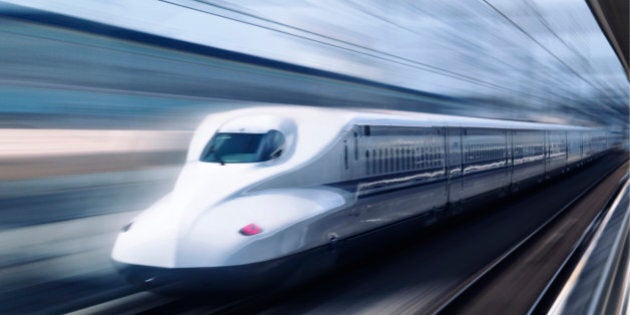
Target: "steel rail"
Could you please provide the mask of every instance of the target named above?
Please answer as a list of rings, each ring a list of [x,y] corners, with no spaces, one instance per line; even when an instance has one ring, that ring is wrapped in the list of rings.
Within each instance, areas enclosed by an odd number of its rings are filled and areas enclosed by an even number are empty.
[[[497,271],[499,267],[506,263],[509,257],[513,257],[538,235],[550,227],[555,222],[561,218],[564,214],[586,196],[590,192],[618,169],[625,161],[625,160],[618,165],[605,173],[595,181],[588,186],[575,197],[537,228],[523,239],[472,276],[468,280],[464,281],[464,284],[455,289],[453,294],[433,310],[428,311],[428,313],[435,314],[444,312],[447,308],[451,307],[465,296],[474,292],[476,286],[480,285],[482,281],[490,279],[493,273]]]

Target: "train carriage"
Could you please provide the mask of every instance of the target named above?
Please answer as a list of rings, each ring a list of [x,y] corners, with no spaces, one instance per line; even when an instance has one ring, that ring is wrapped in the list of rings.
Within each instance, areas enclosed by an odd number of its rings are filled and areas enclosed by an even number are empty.
[[[263,106],[210,115],[200,126],[193,137],[186,162],[172,192],[129,223],[118,236],[112,256],[123,274],[132,282],[148,285],[160,284],[163,279],[182,279],[181,273],[202,272],[192,280],[214,278],[209,281],[220,288],[239,285],[237,280],[247,275],[261,279],[286,273],[286,278],[306,263],[316,263],[321,270],[334,265],[336,253],[329,251],[332,244],[387,230],[403,221],[424,216],[439,216],[453,209],[452,205],[461,205],[476,199],[514,190],[527,183],[535,183],[607,152],[614,143],[605,130],[571,126],[520,122],[379,110],[349,110],[286,106]],[[314,252],[322,253],[327,259],[311,260]]]

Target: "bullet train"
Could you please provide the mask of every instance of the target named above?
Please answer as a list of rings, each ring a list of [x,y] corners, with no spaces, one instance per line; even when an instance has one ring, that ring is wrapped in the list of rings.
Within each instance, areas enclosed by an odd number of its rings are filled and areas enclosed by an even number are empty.
[[[218,290],[262,287],[313,275],[334,266],[339,246],[381,231],[390,231],[400,223],[413,219],[441,217],[467,203],[509,192],[578,166],[607,152],[617,143],[606,130],[572,126],[483,119],[381,110],[351,110],[289,106],[261,106],[214,114],[207,117],[196,131],[191,142],[186,162],[172,191],[124,226],[117,239],[111,256],[115,264],[128,281],[151,288],[185,283]]]

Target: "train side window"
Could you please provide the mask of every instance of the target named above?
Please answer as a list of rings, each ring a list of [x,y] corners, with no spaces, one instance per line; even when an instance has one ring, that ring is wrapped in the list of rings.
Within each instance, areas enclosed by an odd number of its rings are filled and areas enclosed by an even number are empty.
[[[392,172],[394,171],[395,163],[394,158],[395,160],[395,154],[394,149],[390,148],[391,149],[388,149],[389,162],[388,167],[388,172]]]
[[[380,173],[381,171],[381,150],[379,149],[374,149],[373,152],[374,163],[373,169],[374,167],[374,173]]]
[[[440,155],[439,148],[436,147],[435,149],[434,160],[434,166],[435,168],[439,168],[440,166]]]
[[[480,145],[476,145],[475,148],[475,160],[478,161],[481,159],[481,149]]]
[[[405,171],[409,169],[409,149],[405,148],[402,149],[403,155],[403,171]]]
[[[418,150],[417,148],[413,148],[411,149],[412,153],[412,163],[411,168],[413,169],[417,169],[418,155]]]
[[[385,153],[384,160],[385,161],[384,168],[384,172],[389,172],[390,170],[390,153],[389,148],[385,149],[384,150],[384,155]]]
[[[416,168],[417,154],[417,150],[415,148],[411,148],[411,152],[412,156],[411,161],[411,168],[412,170]]]
[[[384,153],[383,162],[384,160],[383,168],[383,172],[385,173],[389,172],[389,149],[385,148],[387,149],[383,149],[383,155]]]
[[[359,147],[358,140],[358,133],[356,132],[354,132],[354,150],[355,160],[358,160],[359,158],[359,150],[358,145]]]
[[[391,170],[392,172],[396,172],[398,167],[398,153],[396,148],[392,148],[391,150],[392,156],[392,161]]]
[[[408,159],[407,148],[404,148],[401,150],[402,154],[402,159],[403,165],[402,170],[405,171],[408,169]]]
[[[394,171],[395,163],[395,155],[393,147],[388,150],[389,161],[388,172],[392,172]]]
[[[379,173],[383,173],[384,171],[384,162],[385,164],[384,157],[385,159],[384,151],[383,149],[379,149]]]
[[[397,149],[393,148],[391,150],[391,171],[393,172],[397,171]]]
[[[415,169],[419,169],[420,167],[420,147],[419,149],[418,147],[413,149],[414,155],[414,159],[413,168]]]
[[[437,168],[439,167],[439,149],[440,148],[436,147],[434,149],[434,167]]]
[[[424,169],[424,148],[420,148],[420,168],[423,169]]]
[[[442,167],[442,152],[441,148],[438,147],[437,154],[437,167],[440,168]]]
[[[378,158],[376,154],[376,150],[374,148],[372,151],[372,172],[373,174],[377,173],[377,168]]]
[[[401,169],[402,171],[406,171],[407,169],[407,149],[403,147],[402,149],[401,147]]]
[[[385,173],[389,172],[389,150],[388,148],[384,148],[383,151],[383,173]]]
[[[389,151],[389,170],[390,172],[394,172],[396,169],[395,170],[396,164],[396,153],[393,148],[390,148]]]
[[[396,164],[395,171],[400,171],[401,169],[401,150],[398,148],[396,148],[395,151],[396,160]]]
[[[417,167],[417,150],[414,148],[411,149],[412,155],[412,162],[411,167],[412,169],[416,169]]]
[[[370,154],[369,150],[367,150],[365,151],[366,169],[366,174],[370,175]]]
[[[407,148],[402,148],[402,157],[403,165],[402,170],[405,171],[409,168],[409,155],[407,151]]]
[[[402,159],[403,157],[403,171],[406,171],[409,167],[409,155],[407,151],[407,148],[403,148],[402,150],[403,154]]]
[[[398,150],[397,148],[393,148],[392,151],[392,158],[393,156],[392,163],[392,171],[394,172],[398,171],[399,165],[399,157]]]

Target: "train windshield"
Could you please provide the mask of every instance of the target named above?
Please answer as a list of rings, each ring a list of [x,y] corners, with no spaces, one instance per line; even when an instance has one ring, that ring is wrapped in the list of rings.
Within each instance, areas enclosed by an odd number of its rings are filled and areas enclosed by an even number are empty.
[[[200,160],[204,162],[209,162],[225,164],[228,163],[251,163],[267,161],[278,157],[281,155],[284,142],[284,138],[282,134],[274,129],[266,133],[216,133],[204,150]]]

